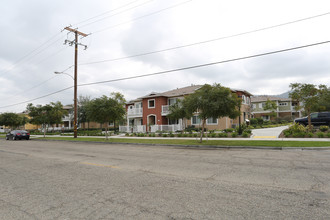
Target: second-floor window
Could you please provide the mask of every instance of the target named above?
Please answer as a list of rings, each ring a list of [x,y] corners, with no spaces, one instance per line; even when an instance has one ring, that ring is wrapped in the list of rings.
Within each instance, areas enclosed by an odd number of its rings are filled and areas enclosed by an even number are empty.
[[[155,99],[151,99],[153,100],[148,100],[148,108],[155,108]]]

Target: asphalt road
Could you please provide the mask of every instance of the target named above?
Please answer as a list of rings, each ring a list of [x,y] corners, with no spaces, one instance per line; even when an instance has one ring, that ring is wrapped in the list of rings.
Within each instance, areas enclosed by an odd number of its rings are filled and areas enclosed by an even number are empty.
[[[330,151],[298,150],[233,150],[134,145],[100,144],[46,141],[6,141],[0,138],[0,219],[167,219],[329,219],[330,213]]]

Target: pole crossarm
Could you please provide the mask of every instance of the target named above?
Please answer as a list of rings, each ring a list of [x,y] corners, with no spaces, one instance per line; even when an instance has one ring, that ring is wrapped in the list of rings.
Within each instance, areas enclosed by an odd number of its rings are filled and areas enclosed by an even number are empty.
[[[83,33],[75,29],[69,27],[65,27],[64,29],[69,31],[71,32],[78,33],[76,34],[80,35],[84,37],[87,37],[89,35],[84,33]]]

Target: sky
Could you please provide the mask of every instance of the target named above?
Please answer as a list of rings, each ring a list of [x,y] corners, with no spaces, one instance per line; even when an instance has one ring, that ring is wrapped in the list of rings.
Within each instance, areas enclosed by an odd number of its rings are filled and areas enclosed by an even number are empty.
[[[25,110],[28,103],[44,105],[53,102],[59,101],[64,105],[73,104],[74,47],[63,42],[74,40],[74,34],[64,29],[69,26],[89,36],[79,37],[78,66],[78,95],[93,99],[116,92],[122,93],[127,101],[155,92],[162,92],[191,85],[213,84],[218,83],[226,87],[245,90],[255,95],[275,95],[289,91],[291,83],[305,83],[330,85],[330,43],[326,42],[330,40],[330,1],[284,0],[234,0],[230,1],[214,0],[75,0],[68,1],[63,0],[2,0],[0,12],[0,112],[21,112]],[[243,58],[312,44],[316,45],[283,52],[244,59]],[[53,74],[60,71],[66,74]],[[135,76],[150,75],[136,78]],[[195,66],[213,64],[200,67]]]

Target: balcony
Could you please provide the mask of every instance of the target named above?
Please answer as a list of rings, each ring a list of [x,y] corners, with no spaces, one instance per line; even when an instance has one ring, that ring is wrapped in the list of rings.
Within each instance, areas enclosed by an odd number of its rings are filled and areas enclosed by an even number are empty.
[[[162,110],[161,115],[164,116],[168,115],[169,113],[169,105],[162,105]]]
[[[143,112],[143,108],[130,108],[132,109],[128,109],[127,112],[127,116],[130,117],[142,117]]]

